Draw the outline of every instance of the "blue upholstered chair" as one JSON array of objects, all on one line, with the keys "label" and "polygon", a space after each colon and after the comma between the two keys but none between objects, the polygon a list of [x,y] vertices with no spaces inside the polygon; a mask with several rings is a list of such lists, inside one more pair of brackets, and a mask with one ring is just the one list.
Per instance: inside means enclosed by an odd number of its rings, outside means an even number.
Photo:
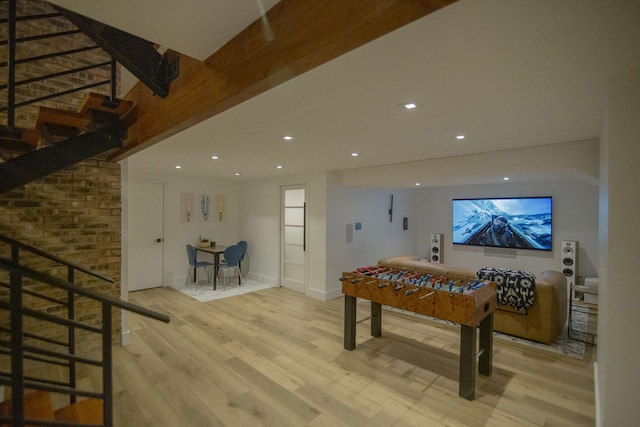
[{"label": "blue upholstered chair", "polygon": [[248,247],[248,243],[246,241],[242,240],[238,242],[237,245],[241,246],[243,249],[242,257],[241,257],[240,261],[241,263],[244,259],[247,252]]},{"label": "blue upholstered chair", "polygon": [[196,248],[190,244],[186,244],[186,248],[188,259],[189,264],[187,278],[185,285],[187,288],[190,281],[194,281],[196,286],[196,291],[198,288],[198,284],[195,280],[196,276],[196,272],[198,268],[204,268],[207,273],[208,282],[211,282],[209,270],[213,265],[213,263],[204,261],[196,261]]},{"label": "blue upholstered chair", "polygon": [[244,249],[239,245],[233,245],[226,248],[224,252],[224,256],[225,262],[218,265],[218,279],[220,279],[221,273],[224,273],[223,282],[224,289],[226,289],[227,279],[231,274],[237,272],[238,276],[238,286],[242,285],[241,284],[241,274],[239,266],[240,265],[240,261],[244,253]]},{"label": "blue upholstered chair", "polygon": [[243,260],[244,262],[247,255],[248,245],[247,241],[242,240],[237,243],[237,244],[243,248],[243,253],[239,263],[239,267],[241,271],[242,275],[242,277],[246,277],[248,272],[248,259],[244,266],[243,265]]}]

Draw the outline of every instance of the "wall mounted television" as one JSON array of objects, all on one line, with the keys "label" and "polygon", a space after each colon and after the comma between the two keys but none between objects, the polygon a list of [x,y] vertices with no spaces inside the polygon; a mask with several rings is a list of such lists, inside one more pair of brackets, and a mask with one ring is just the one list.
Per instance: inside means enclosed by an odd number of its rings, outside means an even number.
[{"label": "wall mounted television", "polygon": [[506,248],[552,251],[552,197],[516,197],[515,198],[453,199],[452,206],[453,229],[452,244]]}]

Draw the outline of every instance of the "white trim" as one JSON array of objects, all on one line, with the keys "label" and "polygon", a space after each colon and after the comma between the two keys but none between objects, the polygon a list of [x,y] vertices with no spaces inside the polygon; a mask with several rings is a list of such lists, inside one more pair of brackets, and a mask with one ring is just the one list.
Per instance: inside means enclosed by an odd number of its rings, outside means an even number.
[{"label": "white trim", "polygon": [[597,362],[594,362],[594,383],[595,405],[595,417],[596,427],[601,427],[600,416],[601,411],[600,406],[599,384],[598,375],[598,367]]},{"label": "white trim", "polygon": [[121,344],[122,346],[126,346],[130,344],[131,338],[131,332],[128,328],[126,331],[122,331],[121,336]]},{"label": "white trim", "polygon": [[325,301],[331,300],[342,296],[342,289],[340,288],[332,290],[327,291],[309,288],[308,287],[306,294],[308,296]]}]

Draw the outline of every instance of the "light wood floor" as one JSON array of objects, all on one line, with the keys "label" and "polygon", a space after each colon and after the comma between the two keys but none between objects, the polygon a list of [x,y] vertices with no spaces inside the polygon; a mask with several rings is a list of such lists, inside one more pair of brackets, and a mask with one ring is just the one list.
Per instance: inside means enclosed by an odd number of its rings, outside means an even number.
[{"label": "light wood floor", "polygon": [[[476,399],[471,402],[458,397],[458,366],[459,332],[457,328],[392,312],[383,311],[383,337],[373,339],[369,334],[369,322],[359,323],[357,331],[357,348],[353,351],[343,350],[343,298],[324,303],[282,287],[200,304],[169,287],[130,293],[131,302],[170,314],[173,322],[166,324],[130,314],[131,344],[114,351],[115,419],[118,426],[475,426],[593,426],[594,422],[593,348],[588,346],[584,360],[498,339],[494,339],[494,363],[492,377],[477,376]],[[362,307],[357,314],[365,318],[368,309]]]}]

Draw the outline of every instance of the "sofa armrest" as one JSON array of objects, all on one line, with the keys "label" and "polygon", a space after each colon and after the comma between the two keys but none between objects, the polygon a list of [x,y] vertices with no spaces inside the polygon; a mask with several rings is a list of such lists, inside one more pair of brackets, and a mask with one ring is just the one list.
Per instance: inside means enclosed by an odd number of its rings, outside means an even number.
[{"label": "sofa armrest", "polygon": [[378,261],[378,264],[384,266],[402,270],[413,270],[424,274],[439,275],[447,275],[447,269],[443,264],[435,263],[423,260],[416,256],[402,256],[400,257],[395,257],[383,259]]},{"label": "sofa armrest", "polygon": [[378,261],[378,265],[380,265],[388,267],[393,267],[398,264],[400,264],[405,261],[417,261],[421,259],[417,256],[409,255],[405,255],[407,256],[402,256],[390,257],[381,259]]},{"label": "sofa armrest", "polygon": [[555,338],[560,334],[566,323],[567,317],[567,286],[566,277],[559,271],[548,270],[542,272],[536,279],[536,299],[534,304],[538,305],[538,308],[541,312],[541,316],[549,322],[551,335]]}]

